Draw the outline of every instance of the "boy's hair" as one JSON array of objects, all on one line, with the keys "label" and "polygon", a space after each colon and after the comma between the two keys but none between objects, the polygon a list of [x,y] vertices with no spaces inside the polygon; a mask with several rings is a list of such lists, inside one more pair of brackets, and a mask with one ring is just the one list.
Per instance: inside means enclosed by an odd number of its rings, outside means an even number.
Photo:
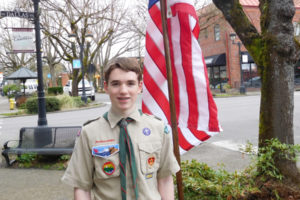
[{"label": "boy's hair", "polygon": [[105,81],[108,82],[109,77],[111,73],[114,69],[118,68],[122,70],[127,72],[131,71],[136,73],[139,83],[142,79],[142,71],[138,64],[136,59],[132,58],[121,57],[117,57],[109,61],[109,62],[107,65],[107,66],[104,71],[105,75]]}]

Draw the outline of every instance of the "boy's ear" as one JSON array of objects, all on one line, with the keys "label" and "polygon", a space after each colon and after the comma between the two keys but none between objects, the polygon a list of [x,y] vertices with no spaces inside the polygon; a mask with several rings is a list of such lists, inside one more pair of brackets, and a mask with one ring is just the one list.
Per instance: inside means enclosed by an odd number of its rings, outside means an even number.
[{"label": "boy's ear", "polygon": [[141,80],[138,85],[139,89],[140,94],[142,91],[143,86],[143,82]]}]

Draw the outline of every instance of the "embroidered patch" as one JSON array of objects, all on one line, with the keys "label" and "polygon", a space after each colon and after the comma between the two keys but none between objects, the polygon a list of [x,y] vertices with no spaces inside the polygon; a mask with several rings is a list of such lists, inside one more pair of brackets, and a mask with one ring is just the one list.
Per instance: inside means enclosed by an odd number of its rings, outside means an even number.
[{"label": "embroidered patch", "polygon": [[119,144],[113,144],[111,145],[106,145],[96,146],[92,148],[92,155],[95,156],[106,158],[115,154],[118,152],[119,152]]},{"label": "embroidered patch", "polygon": [[115,166],[113,162],[109,161],[109,162],[104,163],[102,167],[104,173],[108,175],[112,175],[115,171]]},{"label": "embroidered patch", "polygon": [[145,128],[143,129],[143,133],[145,136],[149,136],[151,134],[151,130],[149,128]]},{"label": "embroidered patch", "polygon": [[168,134],[169,132],[169,130],[167,126],[165,126],[164,131],[165,134]]},{"label": "embroidered patch", "polygon": [[154,165],[155,161],[155,156],[151,156],[147,159],[147,163],[149,167],[152,167]]},{"label": "embroidered patch", "polygon": [[153,173],[149,173],[145,175],[145,178],[148,179],[153,178]]}]

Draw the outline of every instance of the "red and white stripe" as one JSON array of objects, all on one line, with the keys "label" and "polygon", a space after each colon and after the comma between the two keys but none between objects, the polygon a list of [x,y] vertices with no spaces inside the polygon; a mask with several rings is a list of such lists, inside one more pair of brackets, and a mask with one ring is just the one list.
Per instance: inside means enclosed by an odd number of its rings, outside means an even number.
[{"label": "red and white stripe", "polygon": [[[168,20],[168,26],[172,71],[178,128],[178,135],[181,154],[200,144],[203,141],[207,139],[214,134],[220,132],[220,128],[217,116],[217,108],[210,92],[206,67],[200,46],[197,40],[200,29],[194,7],[192,1],[184,0],[169,0],[167,4],[169,14],[172,13]],[[150,19],[147,26],[146,39],[146,50],[144,62],[144,80],[142,108],[144,112],[152,114],[161,118],[170,125],[170,113],[166,69],[161,21],[160,7],[159,0],[149,9]]]}]

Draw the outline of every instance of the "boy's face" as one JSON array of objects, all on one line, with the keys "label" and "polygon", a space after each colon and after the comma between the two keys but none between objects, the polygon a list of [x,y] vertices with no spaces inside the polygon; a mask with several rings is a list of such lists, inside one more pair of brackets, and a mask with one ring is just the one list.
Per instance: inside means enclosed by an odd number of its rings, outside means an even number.
[{"label": "boy's face", "polygon": [[118,68],[115,68],[117,69],[112,70],[109,77],[108,82],[104,82],[104,88],[107,94],[109,94],[112,105],[112,109],[119,112],[126,113],[130,113],[135,106],[136,98],[137,100],[137,95],[141,92],[142,88],[142,82],[138,82],[138,77],[136,73],[132,71],[127,72],[122,70]]}]

